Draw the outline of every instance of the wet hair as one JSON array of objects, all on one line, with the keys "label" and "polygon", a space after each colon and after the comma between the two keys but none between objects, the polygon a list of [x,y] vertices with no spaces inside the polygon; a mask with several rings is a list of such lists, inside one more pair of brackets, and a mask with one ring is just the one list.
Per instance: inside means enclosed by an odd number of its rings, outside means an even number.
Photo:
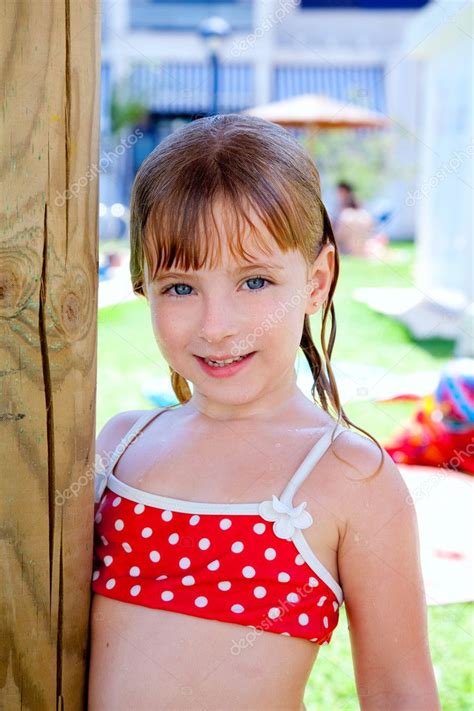
[{"label": "wet hair", "polygon": [[[213,211],[216,200],[223,201],[226,218],[226,237],[231,254],[246,261],[251,259],[244,244],[258,244],[264,252],[268,252],[268,237],[263,240],[248,213],[249,205],[268,230],[282,252],[298,249],[310,266],[326,244],[334,245],[334,274],[327,298],[322,307],[321,356],[312,338],[309,315],[305,314],[300,346],[312,373],[312,399],[328,414],[332,408],[339,422],[343,421],[368,435],[384,454],[381,446],[372,435],[350,421],[341,404],[330,360],[336,336],[336,318],[333,297],[339,273],[339,256],[330,220],[321,198],[319,173],[311,157],[289,131],[271,122],[249,115],[230,113],[196,119],[167,136],[145,159],[138,170],[132,189],[130,227],[131,252],[130,265],[133,290],[135,294],[144,296],[145,263],[149,282],[160,272],[176,268],[181,270],[213,268],[218,264],[222,234],[218,231]],[[186,379],[170,367],[172,387],[180,403],[188,402],[192,395]],[[329,338],[325,333],[330,321]],[[252,240],[246,236],[249,228]]]}]

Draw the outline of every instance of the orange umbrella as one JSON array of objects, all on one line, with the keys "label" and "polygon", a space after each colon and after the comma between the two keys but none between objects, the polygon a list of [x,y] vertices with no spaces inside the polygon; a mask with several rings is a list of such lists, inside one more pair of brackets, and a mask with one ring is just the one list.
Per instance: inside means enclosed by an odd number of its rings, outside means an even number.
[{"label": "orange umbrella", "polygon": [[311,94],[304,94],[288,99],[259,106],[240,112],[259,117],[286,127],[333,128],[376,128],[388,126],[390,122],[383,114],[348,103],[342,102],[323,95]]}]

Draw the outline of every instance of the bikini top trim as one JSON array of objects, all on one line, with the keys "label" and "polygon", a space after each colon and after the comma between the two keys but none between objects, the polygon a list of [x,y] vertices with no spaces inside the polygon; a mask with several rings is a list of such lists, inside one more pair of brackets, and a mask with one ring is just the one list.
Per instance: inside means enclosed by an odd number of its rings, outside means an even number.
[{"label": "bikini top trim", "polygon": [[287,539],[291,538],[299,552],[320,577],[334,592],[341,605],[344,598],[342,588],[327,569],[313,553],[302,531],[314,522],[310,512],[305,511],[306,501],[294,507],[293,502],[294,495],[331,444],[333,433],[335,439],[348,428],[339,424],[321,436],[302,461],[279,497],[273,495],[271,500],[248,503],[213,503],[192,501],[164,496],[146,491],[132,486],[117,478],[113,472],[116,464],[129,444],[133,442],[138,433],[156,417],[163,412],[176,406],[169,406],[143,414],[122,439],[114,451],[107,466],[103,468],[100,457],[96,457],[95,502],[99,504],[106,487],[115,493],[140,504],[171,511],[195,514],[259,515],[266,520],[274,522],[273,529],[278,537]]}]

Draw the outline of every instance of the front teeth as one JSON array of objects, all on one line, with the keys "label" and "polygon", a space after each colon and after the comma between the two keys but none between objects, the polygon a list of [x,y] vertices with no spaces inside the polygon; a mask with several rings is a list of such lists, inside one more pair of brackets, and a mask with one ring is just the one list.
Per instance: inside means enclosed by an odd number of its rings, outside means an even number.
[{"label": "front teeth", "polygon": [[212,366],[215,367],[223,367],[228,364],[240,361],[241,360],[247,356],[241,356],[236,358],[223,361],[213,361],[209,359],[204,359],[207,364]]}]

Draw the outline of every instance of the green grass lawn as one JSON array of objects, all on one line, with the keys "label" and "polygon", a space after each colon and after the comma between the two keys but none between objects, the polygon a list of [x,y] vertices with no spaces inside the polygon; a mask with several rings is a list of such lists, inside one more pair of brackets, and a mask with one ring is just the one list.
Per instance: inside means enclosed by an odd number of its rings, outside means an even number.
[{"label": "green grass lawn", "polygon": [[[473,636],[474,630],[471,603],[428,607],[428,631],[432,658],[443,711],[472,711],[474,704],[472,670],[474,666]],[[340,610],[339,624],[334,633],[330,643],[322,647],[308,684],[305,695],[305,705],[309,711],[357,711],[359,707],[355,685],[346,612],[344,605]],[[406,711],[429,711],[414,708]],[[392,711],[381,707],[380,711]]]},{"label": "green grass lawn", "polygon": [[[443,339],[414,340],[406,328],[394,320],[375,313],[366,306],[353,300],[351,294],[355,287],[409,287],[413,285],[413,245],[403,243],[390,248],[396,260],[388,263],[366,261],[358,258],[343,257],[335,301],[337,321],[337,335],[332,360],[381,366],[393,373],[404,373],[426,369],[438,369],[453,355],[454,343]],[[153,407],[142,395],[141,389],[148,379],[169,375],[168,367],[157,348],[150,323],[148,305],[143,299],[103,308],[99,313],[97,424],[98,429],[115,413],[128,409]],[[429,607],[429,629],[431,649],[440,692],[443,711],[467,711],[474,708],[471,670],[474,662],[472,604],[457,604],[448,606]],[[339,625],[329,645],[322,648],[306,693],[305,702],[308,710],[334,711],[358,709],[345,610],[343,606]],[[414,406],[408,403],[377,404],[367,401],[358,401],[344,405],[351,420],[382,440],[396,431],[411,414]],[[317,319],[312,328],[316,343],[319,337]]]}]

